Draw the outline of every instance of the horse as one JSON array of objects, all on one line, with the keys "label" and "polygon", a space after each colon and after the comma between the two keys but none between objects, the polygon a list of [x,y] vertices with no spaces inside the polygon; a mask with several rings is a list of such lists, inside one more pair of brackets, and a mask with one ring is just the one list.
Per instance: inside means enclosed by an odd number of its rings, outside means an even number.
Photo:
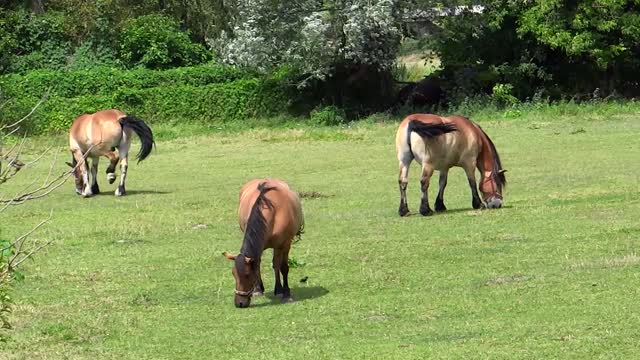
[{"label": "horse", "polygon": [[[414,159],[422,165],[421,188],[422,193],[420,211],[423,216],[431,216],[434,212],[429,206],[428,195],[429,182],[434,170],[439,170],[439,190],[435,204],[435,212],[446,211],[443,195],[447,182],[449,168],[456,166],[462,167],[466,174],[472,195],[472,207],[476,209],[485,208],[501,208],[503,201],[503,190],[506,185],[506,180],[499,155],[493,142],[480,126],[466,118],[459,116],[443,117],[431,114],[412,114],[403,119],[396,132],[396,151],[399,164],[399,183],[400,197],[399,216],[409,215],[406,196],[409,166]],[[475,173],[476,167],[481,173],[480,191],[484,194],[481,200],[478,192]]]},{"label": "horse", "polygon": [[[274,295],[282,298],[283,302],[291,301],[291,294],[288,282],[288,257],[293,238],[302,234],[304,226],[304,218],[300,198],[284,181],[276,179],[255,179],[244,185],[240,192],[238,212],[240,228],[244,233],[244,238],[239,255],[233,255],[226,252],[222,253],[227,259],[235,261],[232,271],[236,283],[234,303],[237,308],[244,308],[249,307],[252,296],[262,295],[265,291],[260,272],[261,256],[264,250],[268,248],[273,248],[273,257],[272,262],[275,278]],[[282,283],[279,279],[282,274]]]},{"label": "horse", "polygon": [[[115,171],[119,160],[121,172],[120,182],[115,192],[116,197],[126,195],[125,182],[128,165],[128,154],[133,133],[137,135],[141,142],[141,148],[137,156],[138,162],[144,160],[150,153],[155,144],[152,131],[144,121],[115,109],[109,109],[96,112],[92,114],[83,114],[76,118],[71,126],[69,134],[69,145],[72,156],[71,161],[65,163],[73,168],[77,194],[88,197],[100,192],[97,180],[97,174],[99,159],[102,156],[109,158],[110,164],[106,170],[108,180],[111,185],[116,179]],[[92,159],[91,173],[92,181],[90,186],[88,158]]]}]

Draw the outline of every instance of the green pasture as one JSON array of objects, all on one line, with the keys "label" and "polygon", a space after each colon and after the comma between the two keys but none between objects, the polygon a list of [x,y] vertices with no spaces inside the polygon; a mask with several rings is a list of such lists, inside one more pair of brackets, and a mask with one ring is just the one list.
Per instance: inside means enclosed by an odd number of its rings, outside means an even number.
[{"label": "green pasture", "polygon": [[[184,127],[193,136],[179,137],[182,127],[154,127],[160,137],[155,151],[142,164],[130,164],[126,198],[113,197],[115,186],[106,183],[104,159],[100,169],[102,195],[87,199],[75,196],[72,180],[46,198],[9,209],[0,215],[1,237],[15,238],[54,211],[51,223],[33,235],[37,241],[56,240],[22,269],[27,278],[15,284],[13,326],[8,340],[0,345],[0,359],[358,359],[495,358],[506,359],[555,358],[632,358],[637,355],[640,329],[640,175],[639,110],[625,107],[599,112],[596,105],[589,111],[535,110],[513,119],[512,113],[480,112],[474,117],[494,140],[507,170],[508,185],[502,210],[471,210],[471,196],[462,169],[451,171],[445,199],[449,212],[426,218],[419,215],[401,218],[396,214],[399,200],[394,142],[396,119],[365,122],[342,128],[296,126],[202,133]],[[291,251],[293,266],[289,276],[295,303],[283,305],[267,296],[255,299],[249,309],[234,308],[231,264],[220,253],[240,250],[241,239],[236,212],[238,190],[249,179],[266,176],[283,178],[302,194],[307,231]],[[54,144],[54,152],[1,188],[4,198],[48,173],[50,161],[58,155],[54,174],[66,169],[65,135],[29,140],[29,158],[38,150]],[[409,205],[415,215],[419,206],[418,165],[410,170]],[[273,291],[270,249],[262,259],[265,287]],[[431,201],[435,200],[437,179],[432,180]]]}]

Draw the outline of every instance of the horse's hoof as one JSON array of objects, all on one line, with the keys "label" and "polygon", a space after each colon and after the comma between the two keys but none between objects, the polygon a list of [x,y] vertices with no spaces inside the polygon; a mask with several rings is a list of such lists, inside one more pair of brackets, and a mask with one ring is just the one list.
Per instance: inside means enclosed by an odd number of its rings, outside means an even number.
[{"label": "horse's hoof", "polygon": [[476,210],[480,209],[484,209],[485,207],[485,205],[481,202],[475,203],[477,202],[473,202],[472,205],[473,209],[477,209]]},{"label": "horse's hoof", "polygon": [[97,195],[98,194],[100,193],[100,190],[98,185],[97,184],[93,186],[92,186],[91,190],[93,194]]},{"label": "horse's hoof", "polygon": [[108,172],[107,177],[109,184],[113,184],[115,182],[116,178],[116,177],[115,173],[109,173]]},{"label": "horse's hoof", "polygon": [[436,204],[435,207],[435,211],[438,212],[445,212],[447,209],[445,205],[443,204]]},{"label": "horse's hoof", "polygon": [[126,191],[124,187],[125,186],[118,186],[118,187],[115,192],[115,196],[122,196],[126,195]]},{"label": "horse's hoof", "polygon": [[401,207],[398,212],[401,217],[407,216],[409,213],[409,209],[406,207]]},{"label": "horse's hoof", "polygon": [[430,216],[434,214],[433,210],[429,208],[420,208],[420,214],[424,216]]}]

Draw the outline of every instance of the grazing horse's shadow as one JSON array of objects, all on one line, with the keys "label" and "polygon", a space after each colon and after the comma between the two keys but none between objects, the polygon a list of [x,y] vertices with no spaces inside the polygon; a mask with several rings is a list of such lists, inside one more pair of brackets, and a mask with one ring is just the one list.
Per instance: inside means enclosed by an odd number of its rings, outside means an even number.
[{"label": "grazing horse's shadow", "polygon": [[[489,209],[485,209],[479,210],[481,209],[459,208],[455,208],[453,209],[447,209],[446,211],[442,212],[436,212],[432,215],[426,217],[430,217],[443,215],[457,213],[471,213],[475,212],[494,211],[494,210]],[[410,217],[414,216],[423,217],[419,212],[409,212],[406,216]],[[508,205],[504,206],[501,207],[504,209],[509,209],[513,207],[514,206]]]},{"label": "grazing horse's shadow", "polygon": [[[317,298],[321,297],[325,295],[330,292],[326,288],[319,286],[311,286],[307,287],[300,287],[291,289],[292,296],[294,301],[294,303]],[[271,301],[252,305],[252,307],[260,307],[276,305],[283,304],[281,297],[274,296],[272,292],[271,292],[264,295],[264,297]]]},{"label": "grazing horse's shadow", "polygon": [[170,194],[171,192],[166,191],[146,190],[127,190],[127,195],[136,195],[155,194],[161,195],[164,194]]},{"label": "grazing horse's shadow", "polygon": [[[170,194],[171,192],[166,191],[146,190],[128,190],[126,192],[126,196],[124,197],[130,196],[137,195],[158,194],[156,195]],[[101,191],[98,195],[113,195],[113,191]]]}]

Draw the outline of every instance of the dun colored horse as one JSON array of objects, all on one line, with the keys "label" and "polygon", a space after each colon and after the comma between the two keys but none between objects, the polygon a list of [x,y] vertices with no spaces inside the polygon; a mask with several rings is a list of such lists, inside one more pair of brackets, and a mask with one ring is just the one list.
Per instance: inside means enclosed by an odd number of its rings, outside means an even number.
[{"label": "dun colored horse", "polygon": [[[66,163],[74,169],[76,192],[85,197],[100,193],[97,181],[97,173],[99,158],[104,155],[111,161],[106,171],[109,183],[113,183],[116,178],[115,172],[118,161],[120,161],[121,175],[119,185],[115,192],[116,196],[126,195],[125,184],[128,165],[128,155],[133,133],[137,134],[141,141],[141,148],[137,157],[139,162],[144,160],[150,153],[154,144],[154,138],[151,130],[143,120],[125,114],[117,109],[101,110],[92,114],[84,114],[75,119],[70,129],[69,138],[69,144],[72,155],[72,163]],[[90,186],[88,158],[92,159],[91,173],[92,181]]]},{"label": "dun colored horse", "polygon": [[492,141],[480,126],[461,116],[442,117],[429,114],[413,114],[405,118],[401,123],[396,134],[396,150],[400,168],[399,179],[400,198],[399,215],[404,216],[409,213],[406,196],[409,166],[414,159],[422,165],[421,188],[422,193],[420,213],[425,216],[433,214],[428,201],[428,189],[430,179],[435,169],[440,172],[439,189],[435,204],[435,211],[440,212],[446,210],[443,197],[449,169],[454,166],[462,167],[466,173],[472,195],[472,208],[477,209],[485,207],[478,194],[475,172],[476,167],[481,173],[480,190],[487,208],[501,208],[503,200],[502,191],[506,184],[506,180],[499,155]]},{"label": "dun colored horse", "polygon": [[[283,302],[289,301],[291,297],[288,281],[288,254],[294,237],[301,234],[304,224],[303,214],[300,200],[298,196],[285,182],[275,179],[255,179],[244,185],[241,191],[238,211],[240,227],[244,234],[244,238],[239,255],[223,254],[226,258],[234,261],[232,272],[236,282],[234,303],[237,308],[245,308],[250,305],[251,297],[264,294],[264,287],[260,272],[261,255],[266,248],[273,248],[273,258],[272,263],[275,276],[275,284],[274,295],[282,297]],[[282,274],[282,283],[279,279]]]}]

